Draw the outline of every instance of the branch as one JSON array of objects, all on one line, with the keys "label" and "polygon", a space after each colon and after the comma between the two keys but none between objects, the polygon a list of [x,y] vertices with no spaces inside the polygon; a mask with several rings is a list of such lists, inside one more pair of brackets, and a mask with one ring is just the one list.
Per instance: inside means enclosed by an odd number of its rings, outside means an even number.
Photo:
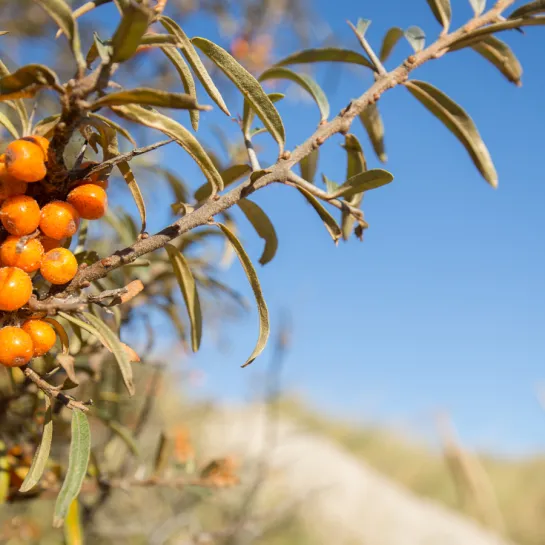
[{"label": "branch", "polygon": [[346,134],[349,130],[352,122],[368,105],[377,102],[383,93],[406,81],[412,71],[426,62],[438,57],[455,42],[463,37],[470,31],[487,25],[495,21],[515,0],[499,0],[488,12],[474,19],[458,30],[441,37],[427,48],[408,57],[401,65],[378,80],[363,94],[357,99],[353,101],[332,120],[318,128],[313,135],[291,153],[287,152],[273,165],[266,170],[269,172],[253,183],[249,179],[221,196],[216,195],[191,212],[153,236],[139,240],[132,245],[80,271],[68,286],[57,297],[65,297],[91,282],[105,276],[112,271],[134,261],[139,257],[161,248],[172,240],[197,227],[205,225],[216,215],[228,209],[246,196],[275,182],[285,183],[289,181],[291,169],[329,138],[337,133]]}]

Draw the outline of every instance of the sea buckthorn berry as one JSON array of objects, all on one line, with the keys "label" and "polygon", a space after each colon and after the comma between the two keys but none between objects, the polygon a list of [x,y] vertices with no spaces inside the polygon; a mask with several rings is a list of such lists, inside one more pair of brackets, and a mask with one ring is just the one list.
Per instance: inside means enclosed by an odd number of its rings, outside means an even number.
[{"label": "sea buckthorn berry", "polygon": [[24,194],[27,189],[27,183],[16,179],[8,174],[6,168],[5,163],[0,161],[0,202],[12,196],[17,195]]},{"label": "sea buckthorn berry", "polygon": [[43,277],[52,284],[59,285],[67,283],[73,279],[77,272],[78,266],[77,260],[69,250],[64,248],[58,248],[50,251],[45,254],[42,260],[40,271]]},{"label": "sea buckthorn berry", "polygon": [[32,293],[32,282],[28,274],[16,267],[4,267],[0,269],[0,310],[5,311],[13,311],[17,310],[26,304],[29,300]]},{"label": "sea buckthorn berry", "polygon": [[16,267],[28,273],[33,272],[39,269],[44,252],[43,246],[37,238],[24,241],[20,237],[14,236],[9,236],[0,247],[0,258],[3,266]]},{"label": "sea buckthorn berry", "polygon": [[0,329],[0,364],[10,367],[19,367],[24,365],[29,362],[33,355],[33,344],[30,335],[18,327],[9,326]]},{"label": "sea buckthorn berry", "polygon": [[40,235],[39,240],[42,245],[44,252],[47,252],[53,249],[57,248],[62,247],[65,241],[65,239],[58,240],[45,236],[41,236]]},{"label": "sea buckthorn berry", "polygon": [[42,233],[48,237],[59,240],[74,235],[79,227],[80,218],[78,213],[72,205],[66,202],[60,201],[53,201],[44,206],[41,211],[41,218],[39,224]]},{"label": "sea buckthorn berry", "polygon": [[93,184],[85,184],[77,187],[68,194],[67,200],[76,210],[81,217],[88,220],[100,219],[106,212],[108,204],[106,191],[97,185]]},{"label": "sea buckthorn berry", "polygon": [[48,139],[42,136],[38,135],[34,135],[30,136],[24,137],[22,139],[33,143],[37,145],[42,149],[44,156],[44,161],[48,162],[47,161],[49,146],[50,144]]},{"label": "sea buckthorn berry", "polygon": [[24,195],[16,195],[5,200],[0,209],[0,218],[3,225],[9,234],[20,236],[28,235],[34,232],[37,228],[40,222],[40,209],[36,200],[31,197]]},{"label": "sea buckthorn berry", "polygon": [[[92,184],[97,185],[105,190],[108,189],[109,183],[106,172],[102,171],[93,174],[77,182],[77,185]],[[85,169],[91,166],[96,166],[99,164],[95,162],[86,161],[88,162],[83,162],[80,166],[81,169]]]},{"label": "sea buckthorn berry", "polygon": [[53,327],[48,323],[42,320],[36,319],[31,319],[24,322],[21,328],[30,336],[33,343],[33,356],[36,357],[42,356],[49,352],[56,342],[56,333]]},{"label": "sea buckthorn berry", "polygon": [[29,183],[40,181],[45,177],[47,170],[45,165],[46,155],[41,143],[28,139],[18,139],[8,145],[6,151],[5,163],[8,173],[12,176],[18,179]]}]

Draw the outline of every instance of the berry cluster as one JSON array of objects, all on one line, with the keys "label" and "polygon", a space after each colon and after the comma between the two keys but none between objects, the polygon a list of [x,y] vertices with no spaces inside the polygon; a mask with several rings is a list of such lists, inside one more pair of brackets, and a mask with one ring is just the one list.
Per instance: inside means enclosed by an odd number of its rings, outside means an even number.
[{"label": "berry cluster", "polygon": [[[62,285],[71,281],[77,273],[78,265],[76,258],[68,248],[70,239],[78,230],[81,218],[91,220],[99,219],[105,214],[107,207],[107,180],[94,175],[76,181],[65,188],[55,188],[46,182],[49,141],[44,137],[36,135],[19,139],[9,144],[4,154],[0,156],[0,221],[3,229],[0,228],[0,287],[0,315],[17,311],[26,305],[31,297],[33,288],[32,277],[39,273],[44,280],[54,285]],[[33,316],[24,321],[19,314],[5,315],[2,323],[12,322],[0,330],[0,364],[12,367],[25,365],[31,358],[44,355],[52,348],[56,340],[56,333],[50,324]],[[92,163],[82,163],[81,168],[86,169]]]}]

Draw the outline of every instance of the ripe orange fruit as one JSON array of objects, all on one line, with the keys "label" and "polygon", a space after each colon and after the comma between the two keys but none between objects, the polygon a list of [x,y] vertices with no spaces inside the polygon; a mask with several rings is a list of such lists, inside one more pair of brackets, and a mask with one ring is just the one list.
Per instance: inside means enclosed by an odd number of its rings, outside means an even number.
[{"label": "ripe orange fruit", "polygon": [[68,194],[67,200],[76,210],[82,218],[90,220],[100,219],[106,212],[108,204],[107,195],[105,190],[97,185],[93,184],[85,184],[77,187]]},{"label": "ripe orange fruit", "polygon": [[19,309],[27,303],[32,293],[32,282],[28,274],[16,267],[2,267],[0,270],[0,310],[5,311],[13,311]]},{"label": "ripe orange fruit", "polygon": [[42,232],[49,237],[58,240],[74,235],[79,227],[80,218],[78,213],[72,205],[66,202],[60,201],[52,201],[44,206],[41,211],[41,218],[39,222],[39,226]]},{"label": "ripe orange fruit", "polygon": [[23,323],[22,328],[30,337],[33,343],[33,356],[36,357],[41,356],[49,352],[56,342],[56,333],[53,327],[48,323],[42,320],[36,319],[29,319]]},{"label": "ripe orange fruit", "polygon": [[[9,236],[0,247],[0,258],[3,266],[16,267],[28,273],[33,272],[39,269],[44,252],[43,246],[37,238],[28,240],[24,244],[20,244],[21,238],[16,236]],[[18,252],[18,244],[20,247]]]},{"label": "ripe orange fruit", "polygon": [[28,235],[34,232],[37,228],[40,222],[40,209],[36,200],[31,197],[24,195],[16,195],[5,200],[0,209],[0,218],[4,227],[10,234],[20,236]]},{"label": "ripe orange fruit", "polygon": [[50,144],[48,139],[42,136],[38,135],[33,135],[31,136],[23,137],[23,140],[31,142],[39,146],[42,150],[44,154],[44,160],[47,161],[49,146]]},{"label": "ripe orange fruit", "polygon": [[43,179],[47,172],[45,164],[48,155],[44,151],[44,144],[35,137],[29,137],[16,140],[10,143],[7,147],[5,155],[5,162],[8,173],[12,176],[18,179],[29,183],[39,181]]},{"label": "ripe orange fruit", "polygon": [[[102,170],[102,172],[95,173],[77,182],[77,185],[90,184],[98,185],[104,190],[108,189],[109,183],[106,172]],[[81,169],[84,169],[91,166],[97,166],[98,163],[90,161],[82,162]]]},{"label": "ripe orange fruit", "polygon": [[43,277],[52,284],[59,285],[67,283],[73,279],[77,272],[78,266],[76,259],[70,250],[63,248],[56,248],[46,253],[42,260],[40,271]]},{"label": "ripe orange fruit", "polygon": [[10,367],[19,367],[24,365],[29,362],[33,355],[33,345],[31,337],[24,331],[21,328],[9,326],[0,329],[0,364]]},{"label": "ripe orange fruit", "polygon": [[0,201],[2,201],[9,197],[16,195],[24,194],[27,189],[27,183],[16,179],[8,174],[6,168],[5,163],[0,161]]},{"label": "ripe orange fruit", "polygon": [[62,247],[63,244],[65,240],[63,239],[59,240],[55,239],[45,236],[40,236],[39,239],[45,252],[47,252],[53,249],[57,248]]}]

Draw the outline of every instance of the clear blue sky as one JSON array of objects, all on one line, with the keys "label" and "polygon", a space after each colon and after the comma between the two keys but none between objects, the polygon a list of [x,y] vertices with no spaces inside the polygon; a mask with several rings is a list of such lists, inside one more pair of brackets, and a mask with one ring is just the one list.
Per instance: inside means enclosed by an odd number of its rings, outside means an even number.
[{"label": "clear blue sky", "polygon": [[[440,87],[471,113],[495,161],[501,182],[494,192],[481,178],[465,152],[451,134],[401,87],[387,93],[379,102],[385,122],[389,161],[386,167],[396,176],[392,184],[368,194],[363,205],[370,227],[362,244],[355,240],[335,247],[315,214],[295,191],[276,185],[254,196],[274,221],[280,242],[277,258],[259,272],[275,326],[283,308],[291,308],[294,340],[283,373],[285,389],[300,392],[319,409],[354,420],[388,423],[432,438],[434,414],[440,409],[450,412],[465,444],[508,453],[531,452],[545,449],[545,414],[536,397],[537,387],[545,378],[545,230],[543,225],[545,194],[543,167],[545,111],[543,107],[545,29],[531,28],[524,37],[514,32],[503,36],[513,46],[525,68],[521,90],[506,81],[492,66],[471,51],[455,53],[425,66],[412,75]],[[227,351],[218,349],[210,332],[206,332],[202,350],[189,365],[206,373],[206,382],[194,393],[232,401],[257,396],[257,381],[267,368],[271,350],[247,369],[238,368],[251,350],[257,334],[257,318],[254,311],[240,322],[225,324],[224,337],[230,342]],[[358,49],[358,44],[344,21],[363,17],[373,20],[367,36],[377,49],[388,27],[420,25],[431,38],[440,31],[424,0],[341,1],[311,0],[313,10],[330,26],[317,29],[312,45],[320,45],[331,31],[342,45]],[[338,71],[319,69],[316,76],[330,97],[334,114],[373,82],[369,71],[358,68]],[[319,119],[315,105],[288,98],[278,106],[285,122],[289,149],[310,135]],[[320,171],[342,182],[346,163],[340,138],[334,138],[321,150]],[[172,145],[164,153],[164,160],[196,188],[204,180],[188,156]],[[184,28],[189,35],[203,35],[224,44],[215,25],[203,17],[189,19]],[[248,224],[242,224],[242,237],[255,263],[260,255],[261,243]],[[151,230],[163,226],[167,204],[155,194],[150,213]],[[224,278],[252,298],[241,270],[236,263]],[[471,14],[467,0],[452,0],[455,27]],[[233,123],[216,109],[208,118],[234,135]],[[366,147],[369,167],[379,167],[357,122],[352,129]],[[274,146],[265,135],[259,139],[266,149],[262,165],[274,159]],[[232,113],[241,113],[241,101],[235,92],[226,96]],[[394,66],[410,53],[408,44],[401,45],[389,65]],[[279,57],[294,50],[289,35],[279,42]],[[211,144],[216,142],[203,123],[202,137]],[[201,102],[210,103],[201,88]],[[33,49],[38,58],[46,52]]]}]

